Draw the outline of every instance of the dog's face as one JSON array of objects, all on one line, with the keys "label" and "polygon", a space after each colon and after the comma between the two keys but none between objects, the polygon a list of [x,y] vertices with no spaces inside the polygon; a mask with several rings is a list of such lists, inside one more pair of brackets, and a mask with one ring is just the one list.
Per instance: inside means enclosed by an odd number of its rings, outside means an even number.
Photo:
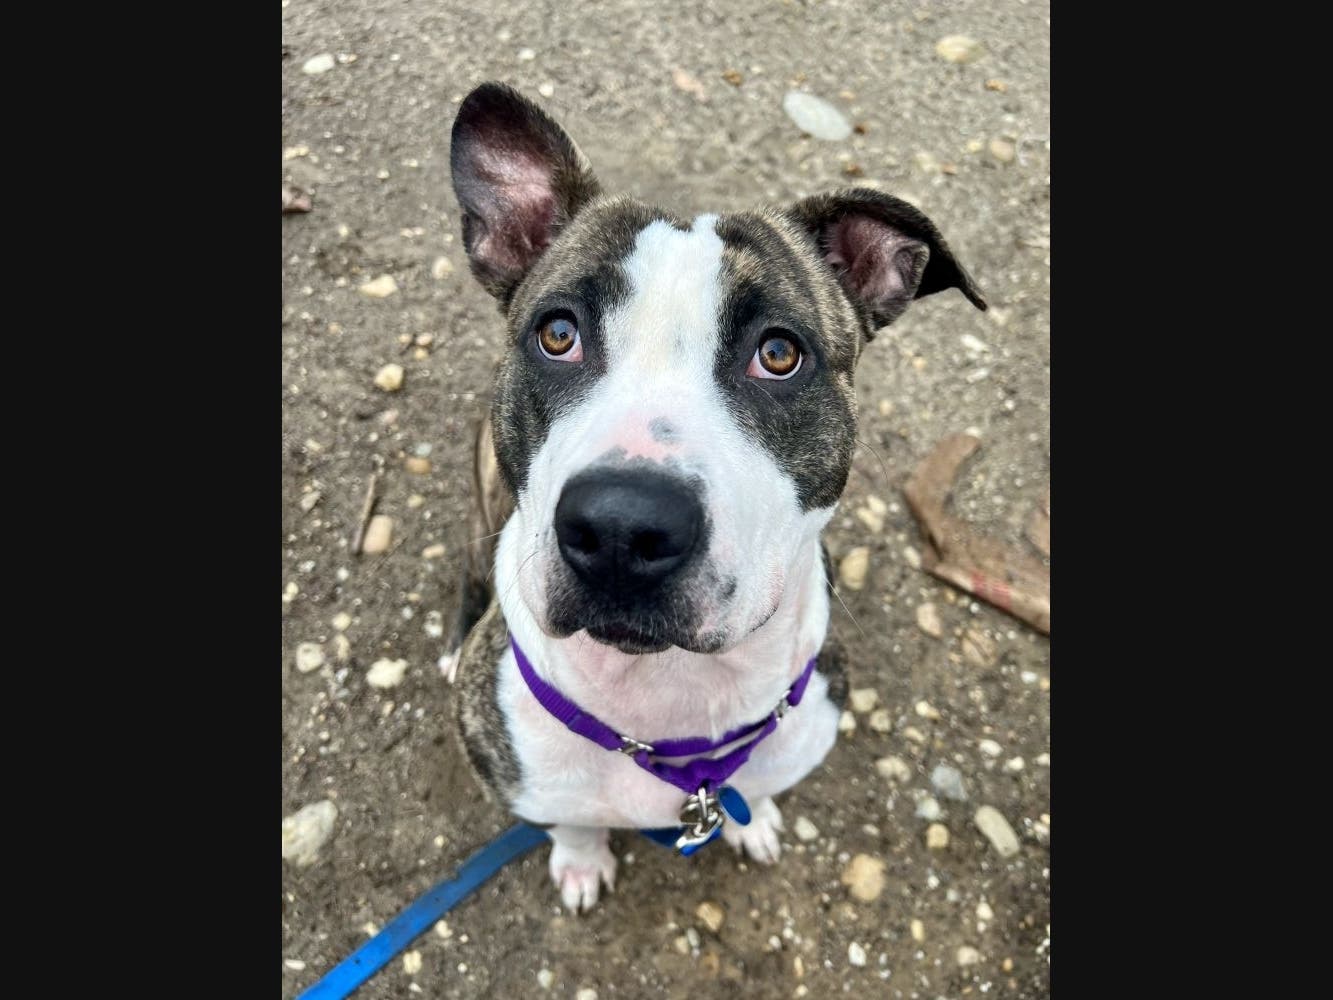
[{"label": "dog's face", "polygon": [[511,89],[489,83],[466,98],[454,127],[451,160],[473,274],[500,300],[512,336],[496,387],[491,420],[499,466],[516,499],[522,561],[515,585],[540,626],[556,637],[580,631],[632,654],[676,646],[702,653],[730,648],[767,620],[778,608],[794,564],[809,554],[847,480],[855,439],[854,367],[863,345],[919,295],[957,286],[982,309],[985,304],[928,219],[906,204],[868,189],[809,199],[789,209],[681,219],[630,200],[604,198],[580,153],[558,125]]}]

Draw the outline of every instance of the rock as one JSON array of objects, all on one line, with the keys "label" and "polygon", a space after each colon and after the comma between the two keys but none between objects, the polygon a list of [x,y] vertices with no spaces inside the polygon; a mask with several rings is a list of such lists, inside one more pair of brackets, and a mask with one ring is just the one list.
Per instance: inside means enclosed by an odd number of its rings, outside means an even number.
[{"label": "rock", "polygon": [[424,505],[426,498],[419,494],[411,494],[407,501],[407,507],[410,509],[417,509]]},{"label": "rock", "polygon": [[973,61],[984,53],[980,43],[967,35],[959,35],[951,35],[941,39],[935,46],[936,53],[945,60],[954,63],[967,63]]},{"label": "rock", "polygon": [[998,758],[1002,752],[1002,746],[997,742],[990,739],[983,739],[978,742],[978,749],[984,755],[991,758]]},{"label": "rock", "polygon": [[430,560],[443,558],[446,553],[446,546],[440,542],[424,548],[421,554],[422,558]]},{"label": "rock", "polygon": [[340,662],[346,662],[350,656],[350,644],[345,635],[340,633],[335,635],[333,640],[336,659]]},{"label": "rock", "polygon": [[418,974],[422,967],[422,957],[420,951],[416,950],[412,950],[403,954],[402,962],[404,971],[407,975],[412,976]]},{"label": "rock", "polygon": [[298,645],[295,656],[295,663],[299,672],[304,673],[312,672],[322,666],[326,660],[321,644],[307,642]]},{"label": "rock", "polygon": [[888,709],[881,708],[872,712],[868,721],[869,728],[873,731],[879,733],[888,733],[892,731],[892,720]]},{"label": "rock", "polygon": [[923,922],[918,919],[913,919],[910,924],[910,932],[913,940],[919,943],[923,943],[925,939],[925,930]]},{"label": "rock", "polygon": [[916,611],[916,621],[921,631],[934,638],[940,638],[943,633],[943,626],[937,608],[933,603],[927,602],[918,605]]},{"label": "rock", "polygon": [[1004,765],[1004,770],[1009,773],[1018,773],[1024,770],[1025,766],[1024,760],[1021,756],[1017,756],[1006,761]]},{"label": "rock", "polygon": [[719,904],[711,901],[704,901],[696,908],[695,915],[711,933],[716,934],[722,926],[725,918],[725,912]]},{"label": "rock", "polygon": [[284,966],[291,971],[301,971],[305,969],[306,965],[304,961],[297,959],[284,959]]},{"label": "rock", "polygon": [[446,920],[440,920],[435,924],[434,929],[437,934],[443,939],[448,940],[453,936],[453,932]]},{"label": "rock", "polygon": [[912,769],[902,758],[890,755],[877,760],[875,766],[879,775],[901,784],[908,782],[912,776]]},{"label": "rock", "polygon": [[543,82],[538,87],[538,93],[545,98],[549,98],[553,96],[554,92],[554,85],[549,82]]},{"label": "rock", "polygon": [[1042,753],[1035,758],[1036,765],[1042,767],[1050,767],[1050,757],[1049,753]]},{"label": "rock", "polygon": [[390,660],[386,658],[376,661],[369,669],[366,676],[367,682],[373,687],[383,689],[391,688],[401,683],[407,668],[407,663],[406,659]]},{"label": "rock", "polygon": [[301,508],[304,513],[309,513],[320,500],[323,495],[318,491],[312,491],[303,495],[299,503]]},{"label": "rock", "polygon": [[930,796],[924,796],[918,802],[914,815],[918,818],[924,819],[930,822],[938,820],[942,813],[942,808],[936,799]]},{"label": "rock", "polygon": [[991,139],[988,147],[991,154],[996,160],[1002,163],[1010,163],[1015,159],[1016,153],[1015,147],[1013,143],[999,138]]},{"label": "rock", "polygon": [[520,61],[532,61],[536,58],[536,54],[534,50],[530,48],[524,47],[517,52],[517,59]]},{"label": "rock", "polygon": [[390,363],[383,366],[375,376],[374,383],[377,387],[387,392],[397,391],[401,388],[404,377],[404,370],[400,364]]},{"label": "rock", "polygon": [[927,828],[925,841],[929,850],[942,850],[948,847],[950,837],[947,827],[939,823],[933,823]]},{"label": "rock", "polygon": [[438,610],[431,610],[427,612],[424,630],[428,637],[432,639],[438,639],[443,637],[444,629],[443,614]]},{"label": "rock", "polygon": [[1007,85],[1003,80],[993,78],[986,80],[985,85],[986,89],[997,92],[1007,92]]},{"label": "rock", "polygon": [[902,734],[906,739],[919,744],[923,744],[927,741],[924,734],[914,726],[908,726],[903,729]]},{"label": "rock", "polygon": [[415,475],[429,475],[432,469],[432,465],[429,459],[418,456],[409,456],[405,462],[405,467],[408,472]]},{"label": "rock", "polygon": [[539,986],[544,990],[549,990],[552,986],[554,982],[554,974],[548,968],[542,968],[537,975]]},{"label": "rock", "polygon": [[302,72],[307,75],[320,75],[332,69],[336,63],[334,57],[331,53],[325,52],[310,58],[302,65]]},{"label": "rock", "polygon": [[680,90],[690,94],[700,103],[706,103],[708,99],[707,90],[699,79],[682,68],[677,67],[672,69],[672,79],[675,86]]},{"label": "rock", "polygon": [[340,632],[345,631],[352,623],[352,616],[345,612],[338,612],[331,620],[331,624],[334,629]]},{"label": "rock", "polygon": [[960,772],[955,768],[939,763],[932,772],[930,779],[932,785],[942,796],[955,801],[964,801],[967,797]]},{"label": "rock", "polygon": [[976,910],[977,919],[989,922],[993,919],[994,915],[993,911],[989,904],[984,899],[978,903]]},{"label": "rock", "polygon": [[841,883],[849,887],[851,894],[855,899],[866,902],[873,901],[882,893],[885,882],[884,872],[887,865],[884,861],[865,854],[856,854],[841,875]]},{"label": "rock", "polygon": [[995,665],[997,654],[996,643],[991,639],[980,629],[973,627],[966,632],[962,641],[962,652],[965,660],[973,666],[985,668]]},{"label": "rock", "polygon": [[282,857],[301,867],[310,866],[317,858],[317,852],[331,837],[338,810],[332,801],[324,800],[305,806],[294,814],[282,820]]},{"label": "rock", "polygon": [[443,280],[454,272],[454,268],[450,260],[446,257],[440,256],[433,261],[431,268],[432,277],[437,280]]},{"label": "rock", "polygon": [[840,563],[839,574],[842,584],[850,589],[859,591],[863,588],[868,571],[869,557],[869,547],[861,546],[849,550]]},{"label": "rock", "polygon": [[576,992],[575,1000],[598,1000],[598,993],[596,989],[590,988],[582,988]]},{"label": "rock", "polygon": [[914,707],[915,713],[920,717],[933,721],[938,721],[941,717],[939,711],[933,707],[930,703],[924,700],[919,700]]},{"label": "rock", "polygon": [[911,568],[919,570],[922,565],[921,557],[918,551],[910,545],[903,549],[902,553],[904,560]]},{"label": "rock", "polygon": [[992,806],[983,805],[977,811],[974,817],[974,823],[987,838],[1000,856],[1005,859],[1016,855],[1020,849],[1019,842],[1011,826],[1002,814]]},{"label": "rock", "polygon": [[394,519],[385,515],[375,515],[369,522],[362,541],[362,552],[371,555],[383,553],[390,547],[394,525]]},{"label": "rock", "polygon": [[973,947],[964,945],[958,948],[956,955],[957,965],[964,966],[976,965],[979,962],[981,957],[978,951]]},{"label": "rock", "polygon": [[838,725],[838,731],[843,734],[849,734],[855,731],[857,727],[855,716],[851,711],[844,710],[841,715]]},{"label": "rock", "polygon": [[797,91],[789,91],[783,98],[783,110],[802,131],[818,139],[829,141],[841,141],[852,135],[852,126],[837,108],[818,97]]},{"label": "rock", "polygon": [[871,532],[877,534],[882,532],[884,527],[884,517],[880,514],[878,514],[866,507],[856,509],[855,514],[856,518]]},{"label": "rock", "polygon": [[805,816],[799,816],[794,825],[794,833],[801,840],[805,842],[809,842],[818,838],[819,834],[818,828]]},{"label": "rock", "polygon": [[867,957],[864,947],[860,944],[856,942],[851,942],[848,947],[848,960],[850,964],[857,967],[861,967],[865,966]]},{"label": "rock", "polygon": [[889,507],[883,500],[876,496],[872,495],[868,495],[866,499],[866,507],[870,509],[873,513],[883,516],[888,512]]},{"label": "rock", "polygon": [[394,294],[399,290],[396,281],[391,275],[383,275],[360,286],[358,290],[364,296],[382,299]]},{"label": "rock", "polygon": [[878,702],[878,692],[872,688],[851,689],[850,696],[850,704],[853,711],[859,714],[864,714],[872,710]]},{"label": "rock", "polygon": [[743,82],[743,77],[741,73],[734,69],[728,69],[722,73],[722,78],[734,87],[740,87]]},{"label": "rock", "polygon": [[1001,970],[1007,973],[1012,971],[1014,964],[1012,958],[1006,957],[1001,964]]},{"label": "rock", "polygon": [[673,945],[676,951],[684,956],[690,953],[690,944],[688,938],[684,935],[679,935],[673,941]]}]

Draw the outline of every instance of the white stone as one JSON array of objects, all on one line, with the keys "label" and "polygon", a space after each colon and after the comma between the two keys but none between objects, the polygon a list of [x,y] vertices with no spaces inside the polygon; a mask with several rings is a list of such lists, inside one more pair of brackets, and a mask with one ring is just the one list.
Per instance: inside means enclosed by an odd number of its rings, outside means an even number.
[{"label": "white stone", "polygon": [[383,275],[360,286],[358,290],[361,294],[371,298],[385,298],[397,292],[398,288],[396,281],[392,275]]},{"label": "white stone", "polygon": [[324,800],[306,806],[294,814],[282,820],[282,857],[301,867],[307,866],[317,860],[317,852],[331,836],[338,811],[333,802]]},{"label": "white stone", "polygon": [[890,755],[876,761],[876,769],[879,775],[902,784],[908,782],[912,776],[912,769],[903,759],[897,756]]},{"label": "white stone", "polygon": [[984,755],[991,758],[998,758],[1002,752],[1002,748],[999,743],[991,739],[981,739],[978,744],[979,751]]},{"label": "white stone", "polygon": [[809,842],[818,838],[819,834],[818,828],[805,816],[799,816],[795,822],[794,827],[795,835],[802,841]]},{"label": "white stone", "polygon": [[980,831],[985,835],[1002,858],[1009,858],[1019,853],[1020,847],[1018,839],[1006,818],[994,807],[984,804],[976,811],[974,822]]},{"label": "white stone", "polygon": [[296,650],[295,659],[296,666],[299,672],[308,673],[317,669],[325,663],[325,655],[320,644],[307,642],[299,645]]},{"label": "white stone", "polygon": [[851,689],[850,696],[851,709],[859,714],[864,714],[874,709],[878,701],[878,692],[872,688]]},{"label": "white stone", "polygon": [[335,57],[330,53],[325,52],[310,58],[302,65],[302,72],[308,75],[319,75],[333,68],[335,64]]},{"label": "white stone", "polygon": [[865,966],[867,958],[866,952],[862,945],[856,942],[851,942],[848,947],[848,960],[850,964],[857,967],[861,967]]},{"label": "white stone", "polygon": [[842,141],[852,134],[852,126],[836,107],[815,96],[797,91],[788,91],[783,100],[783,109],[790,119],[803,131],[816,138],[829,141]]},{"label": "white stone", "polygon": [[407,669],[407,661],[403,659],[394,660],[382,659],[372,664],[367,673],[367,682],[373,687],[384,689],[393,687],[401,683]]}]

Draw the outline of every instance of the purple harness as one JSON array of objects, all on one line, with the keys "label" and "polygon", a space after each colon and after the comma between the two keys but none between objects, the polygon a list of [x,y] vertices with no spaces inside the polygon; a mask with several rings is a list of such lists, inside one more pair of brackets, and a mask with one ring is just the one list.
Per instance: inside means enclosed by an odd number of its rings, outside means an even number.
[{"label": "purple harness", "polygon": [[[813,657],[771,713],[760,721],[733,729],[714,741],[703,737],[643,742],[621,734],[581,708],[540,677],[511,635],[510,641],[521,675],[541,706],[568,729],[608,750],[623,752],[649,773],[683,791],[687,797],[680,816],[684,828],[642,832],[659,842],[674,845],[682,854],[689,855],[716,837],[724,824],[724,811],[743,826],[750,821],[749,809],[738,791],[724,784],[749,758],[755,747],[776,729],[785,713],[799,704],[817,663]],[[745,741],[718,758],[700,757],[739,741]],[[684,763],[670,764],[661,758],[695,758]]]}]

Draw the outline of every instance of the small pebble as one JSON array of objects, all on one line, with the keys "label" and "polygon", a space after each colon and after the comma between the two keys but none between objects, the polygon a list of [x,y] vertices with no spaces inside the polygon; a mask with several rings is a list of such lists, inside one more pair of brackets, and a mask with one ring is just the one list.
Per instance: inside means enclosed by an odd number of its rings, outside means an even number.
[{"label": "small pebble", "polygon": [[869,547],[860,546],[849,550],[840,563],[839,573],[842,583],[851,590],[861,590],[864,585],[868,570],[869,558]]},{"label": "small pebble", "polygon": [[856,509],[855,514],[856,518],[871,532],[877,534],[882,532],[884,527],[884,517],[880,514],[875,513],[868,508],[864,507]]},{"label": "small pebble", "polygon": [[734,69],[729,69],[723,72],[722,76],[724,80],[733,86],[738,87],[742,85],[743,81],[743,77],[741,73]]},{"label": "small pebble", "polygon": [[432,469],[432,465],[429,459],[418,456],[409,456],[405,462],[405,467],[408,472],[415,475],[429,475]]},{"label": "small pebble", "polygon": [[968,946],[962,946],[957,950],[956,957],[957,963],[961,966],[968,966],[976,964],[980,961],[980,954],[974,947]]},{"label": "small pebble", "polygon": [[995,664],[997,651],[995,642],[988,637],[981,630],[974,627],[969,629],[965,634],[962,641],[962,650],[965,660],[974,666],[981,667],[989,667]]},{"label": "small pebble", "polygon": [[303,495],[300,501],[300,507],[304,513],[309,513],[320,500],[322,495],[319,491],[312,491]]},{"label": "small pebble", "polygon": [[1015,159],[1016,153],[1014,144],[1002,139],[997,138],[991,140],[989,144],[989,150],[992,156],[998,161],[1004,163],[1010,163]]},{"label": "small pebble", "polygon": [[809,842],[818,838],[819,834],[818,828],[805,816],[799,816],[794,825],[794,831],[796,836],[802,841]]},{"label": "small pebble", "polygon": [[916,942],[921,943],[925,941],[925,930],[923,922],[918,919],[912,919],[910,926],[910,932],[912,937]]},{"label": "small pebble", "polygon": [[696,949],[700,947],[701,939],[696,929],[692,927],[686,928],[686,937],[691,949]]},{"label": "small pebble", "polygon": [[987,902],[983,900],[976,906],[976,915],[979,920],[987,921],[991,921],[994,916],[993,910]]},{"label": "small pebble", "polygon": [[875,766],[880,776],[904,784],[909,781],[912,776],[912,769],[901,757],[891,755],[877,760]]},{"label": "small pebble", "polygon": [[892,731],[892,721],[890,713],[888,709],[881,708],[872,712],[868,721],[869,728],[873,731],[879,733],[888,733]]},{"label": "small pebble", "polygon": [[858,714],[864,714],[872,710],[878,702],[878,692],[872,688],[851,689],[850,696],[851,709]]},{"label": "small pebble", "polygon": [[844,710],[841,715],[838,726],[838,731],[843,734],[851,734],[856,730],[857,726],[856,720],[854,714],[850,711]]},{"label": "small pebble", "polygon": [[518,61],[531,61],[536,58],[536,54],[533,49],[524,47],[520,49],[517,54]]},{"label": "small pebble", "polygon": [[968,352],[977,354],[989,352],[990,348],[986,343],[970,333],[962,334],[960,339],[963,346]]},{"label": "small pebble", "polygon": [[947,765],[940,764],[935,767],[930,777],[931,784],[940,794],[949,799],[957,801],[964,801],[967,797],[961,774],[957,769]]},{"label": "small pebble", "polygon": [[1042,767],[1050,767],[1050,757],[1049,753],[1041,753],[1035,760],[1036,765]]},{"label": "small pebble", "polygon": [[926,846],[931,850],[942,850],[948,847],[950,837],[948,829],[940,823],[932,823],[926,830]]},{"label": "small pebble", "polygon": [[984,755],[991,758],[998,758],[1002,752],[1002,746],[997,742],[990,739],[981,739],[978,744],[978,749]]},{"label": "small pebble", "polygon": [[554,85],[549,82],[543,82],[538,87],[538,91],[541,96],[548,98],[552,97],[554,93]]},{"label": "small pebble", "polygon": [[438,936],[446,940],[450,939],[454,935],[446,920],[440,920],[435,925],[434,929]]},{"label": "small pebble", "polygon": [[689,954],[690,950],[690,946],[688,938],[683,935],[679,935],[673,941],[673,946],[677,952],[683,955]]},{"label": "small pebble", "polygon": [[282,820],[282,857],[301,867],[308,866],[316,860],[318,851],[332,835],[338,810],[332,801],[324,800],[305,806],[294,814]]},{"label": "small pebble", "polygon": [[940,638],[943,633],[943,626],[936,607],[933,603],[927,602],[919,605],[916,610],[916,621],[921,631],[934,638]]},{"label": "small pebble", "polygon": [[294,971],[301,971],[305,969],[306,965],[304,961],[297,959],[284,959],[284,966],[288,969]]},{"label": "small pebble", "polygon": [[404,953],[402,962],[404,971],[409,976],[418,974],[422,967],[422,957],[420,951],[414,950]]},{"label": "small pebble", "polygon": [[974,817],[974,823],[987,838],[1002,858],[1009,858],[1019,853],[1020,847],[1018,839],[1006,818],[994,807],[984,804],[977,811]]},{"label": "small pebble", "polygon": [[444,557],[446,553],[446,546],[440,542],[427,547],[421,553],[423,559],[439,559]]},{"label": "small pebble", "polygon": [[989,90],[1002,93],[1007,91],[1007,85],[1003,80],[993,78],[986,81],[985,84],[986,89]]},{"label": "small pebble", "polygon": [[298,671],[302,673],[308,673],[317,669],[325,663],[325,655],[322,648],[319,644],[306,642],[299,645],[296,650],[295,661]]},{"label": "small pebble", "polygon": [[840,876],[841,883],[848,886],[852,896],[861,901],[868,902],[878,898],[884,889],[886,864],[883,860],[864,854],[856,854]]},{"label": "small pebble", "polygon": [[334,56],[330,53],[325,52],[310,58],[302,65],[302,72],[308,75],[319,75],[333,68],[335,64]]},{"label": "small pebble", "polygon": [[696,908],[695,915],[709,931],[715,934],[721,929],[725,918],[725,912],[719,904],[711,901],[704,901]]},{"label": "small pebble", "polygon": [[383,275],[360,286],[358,290],[363,295],[373,298],[385,298],[397,292],[398,286],[393,276],[389,275]]},{"label": "small pebble", "polygon": [[886,514],[889,509],[888,505],[879,497],[872,495],[868,495],[866,499],[866,506],[873,512],[880,515]]},{"label": "small pebble", "polygon": [[941,717],[939,711],[936,709],[925,700],[920,700],[915,704],[914,709],[917,715],[923,718],[933,721],[938,721]]},{"label": "small pebble", "polygon": [[402,387],[404,376],[404,370],[400,364],[390,363],[383,366],[375,376],[374,383],[378,388],[387,392],[397,391]]},{"label": "small pebble", "polygon": [[548,991],[552,986],[554,982],[554,974],[548,968],[542,968],[537,975],[538,982],[541,988]]},{"label": "small pebble", "polygon": [[852,135],[852,126],[836,107],[813,95],[797,91],[789,91],[783,98],[783,110],[801,130],[818,139],[830,141],[841,141]]},{"label": "small pebble", "polygon": [[334,629],[340,632],[345,631],[351,625],[353,620],[351,615],[346,612],[338,612],[331,620],[331,624]]},{"label": "small pebble", "polygon": [[903,549],[902,553],[904,560],[912,569],[920,569],[922,564],[919,552],[911,546],[908,546]]},{"label": "small pebble", "polygon": [[361,551],[366,554],[374,555],[387,551],[391,543],[394,526],[394,519],[386,515],[375,515],[369,522],[363,538]]},{"label": "small pebble", "polygon": [[437,280],[442,280],[448,276],[453,272],[454,268],[452,264],[448,258],[442,256],[436,258],[432,264],[431,271],[433,277]]},{"label": "small pebble", "polygon": [[941,39],[935,46],[935,51],[941,58],[954,63],[967,63],[973,61],[982,54],[981,44],[967,35],[959,35],[951,35]]},{"label": "small pebble", "polygon": [[407,507],[410,509],[417,509],[424,505],[425,501],[425,497],[419,494],[411,494],[407,501]]},{"label": "small pebble", "polygon": [[918,729],[912,726],[908,726],[903,729],[902,734],[906,739],[919,744],[923,744],[927,741],[925,735]]},{"label": "small pebble", "polygon": [[1014,965],[1012,958],[1006,956],[1001,965],[1002,971],[1007,973],[1012,971]]},{"label": "small pebble", "polygon": [[851,965],[858,967],[863,967],[866,963],[867,958],[865,950],[862,945],[856,942],[852,942],[848,947],[848,960]]},{"label": "small pebble", "polygon": [[386,658],[377,661],[368,669],[366,681],[373,687],[383,689],[391,688],[401,683],[407,668],[407,663],[406,659],[390,660]]},{"label": "small pebble", "polygon": [[431,333],[421,333],[415,338],[414,343],[419,347],[423,347],[427,348],[433,345],[434,337]]},{"label": "small pebble", "polygon": [[915,817],[923,819],[932,822],[938,819],[942,813],[942,809],[938,801],[934,798],[930,796],[925,796],[919,800],[915,810]]},{"label": "small pebble", "polygon": [[1005,762],[1004,767],[1005,771],[1012,773],[1018,773],[1025,769],[1025,763],[1023,758],[1020,756],[1011,759]]}]

